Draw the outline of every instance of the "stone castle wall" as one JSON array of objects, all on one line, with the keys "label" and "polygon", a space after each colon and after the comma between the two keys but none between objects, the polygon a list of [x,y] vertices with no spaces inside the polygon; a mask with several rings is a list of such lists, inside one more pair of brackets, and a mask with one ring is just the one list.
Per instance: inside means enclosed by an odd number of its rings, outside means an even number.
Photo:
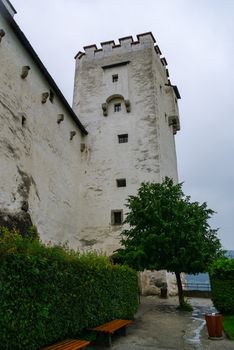
[{"label": "stone castle wall", "polygon": [[[179,119],[177,101],[179,94],[177,88],[170,83],[166,59],[161,57],[161,52],[151,33],[139,34],[135,42],[132,37],[120,38],[118,46],[112,41],[101,44],[101,50],[93,45],[84,48],[86,52],[79,52],[76,57],[76,70],[73,107],[89,134],[87,136],[84,128],[69,109],[54,84],[48,76],[48,71],[41,69],[38,57],[29,52],[22,43],[21,39],[4,16],[0,16],[0,82],[0,226],[16,226],[23,230],[31,224],[35,224],[43,241],[61,242],[68,241],[71,247],[75,248],[99,250],[111,255],[119,246],[120,233],[123,227],[113,223],[113,211],[121,211],[124,220],[127,210],[125,206],[127,197],[135,194],[143,181],[151,181],[160,182],[167,175],[177,181],[177,169],[174,136],[179,129]],[[146,273],[145,283],[141,286],[147,290],[158,290],[160,283],[166,282],[169,286],[174,278],[162,272],[158,275]],[[126,187],[117,187],[117,179],[126,179]],[[128,134],[128,142],[120,143],[119,136]],[[116,105],[120,105],[121,111],[115,112]],[[113,81],[114,75],[118,75],[117,81]]]},{"label": "stone castle wall", "polygon": [[[68,240],[73,247],[76,243],[76,237],[79,230],[82,201],[79,192],[79,187],[81,179],[81,156],[80,145],[83,141],[83,137],[79,129],[56,94],[50,92],[51,87],[31,57],[20,42],[4,17],[0,15],[0,29],[4,30],[5,34],[2,38],[0,45],[0,172],[1,176],[0,187],[0,226],[14,225],[23,228],[33,222],[36,226],[43,240],[56,242]],[[72,131],[77,134],[70,140]],[[47,96],[46,100],[43,104],[41,100]],[[23,71],[28,76],[22,77]],[[63,120],[59,123],[59,118]]]},{"label": "stone castle wall", "polygon": [[[120,44],[116,46],[113,41],[101,43],[102,49],[97,49],[96,45],[86,46],[84,53],[79,52],[76,57],[76,71],[74,93],[73,108],[89,132],[87,139],[87,151],[84,155],[83,182],[83,195],[84,211],[82,217],[82,228],[80,232],[80,246],[85,249],[100,249],[110,254],[119,246],[119,235],[123,226],[113,225],[111,214],[112,210],[123,210],[123,217],[127,210],[125,206],[127,197],[136,193],[142,181],[152,181],[159,182],[167,175],[177,180],[177,170],[174,140],[175,129],[168,119],[172,112],[178,116],[178,110],[175,103],[176,97],[172,86],[168,86],[168,73],[160,54],[159,48],[155,46],[154,39],[151,33],[146,33],[138,36],[138,41],[133,41],[132,37],[119,39]],[[128,134],[128,143],[118,143],[118,136],[122,134]],[[117,188],[116,179],[126,179],[126,187]],[[121,110],[117,114],[114,110],[116,104],[121,104]],[[113,76],[118,75],[118,81],[113,82]]]}]

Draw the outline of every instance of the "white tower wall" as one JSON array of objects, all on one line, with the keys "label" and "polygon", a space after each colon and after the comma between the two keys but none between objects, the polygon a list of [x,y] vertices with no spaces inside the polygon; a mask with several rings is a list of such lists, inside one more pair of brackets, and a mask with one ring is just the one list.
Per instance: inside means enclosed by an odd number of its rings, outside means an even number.
[{"label": "white tower wall", "polygon": [[[127,210],[125,204],[128,196],[135,194],[143,181],[160,182],[165,176],[169,176],[178,181],[174,135],[179,128],[179,122],[176,93],[178,89],[170,84],[166,67],[166,59],[161,59],[159,47],[155,47],[155,40],[151,33],[146,33],[137,36],[138,40],[134,42],[131,36],[119,40],[121,44],[117,45],[112,41],[101,43],[102,49],[97,49],[96,45],[87,46],[84,53],[79,52],[76,57],[76,67],[73,108],[88,131],[85,149],[82,155],[83,168],[82,183],[83,207],[81,229],[79,236],[80,247],[86,249],[90,248],[103,250],[109,254],[119,247],[119,234],[124,226],[114,224],[112,210],[123,211],[123,220]],[[126,187],[117,187],[116,179],[126,179]],[[119,143],[118,135],[128,135],[128,142]],[[121,104],[121,111],[114,111],[115,106]]]}]

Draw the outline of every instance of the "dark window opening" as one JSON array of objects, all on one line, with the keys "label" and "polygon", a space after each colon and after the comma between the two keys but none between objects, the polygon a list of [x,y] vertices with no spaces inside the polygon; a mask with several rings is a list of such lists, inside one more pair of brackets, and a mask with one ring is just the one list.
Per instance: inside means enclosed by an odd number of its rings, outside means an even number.
[{"label": "dark window opening", "polygon": [[126,187],[126,179],[124,178],[120,179],[117,179],[116,181],[117,187]]},{"label": "dark window opening", "polygon": [[21,125],[24,126],[25,126],[26,122],[26,118],[23,114],[21,117]]},{"label": "dark window opening", "polygon": [[121,225],[123,221],[123,210],[112,210],[111,213],[111,224],[114,225]]},{"label": "dark window opening", "polygon": [[112,82],[117,82],[118,80],[118,74],[114,74],[116,75],[112,75]]},{"label": "dark window opening", "polygon": [[127,143],[128,141],[128,134],[120,134],[122,135],[118,135],[118,142],[121,143]]},{"label": "dark window opening", "polygon": [[53,103],[54,97],[54,92],[51,90],[50,89],[49,98],[50,102]]},{"label": "dark window opening", "polygon": [[116,103],[118,104],[114,104],[114,112],[120,112],[121,110],[121,103]]}]

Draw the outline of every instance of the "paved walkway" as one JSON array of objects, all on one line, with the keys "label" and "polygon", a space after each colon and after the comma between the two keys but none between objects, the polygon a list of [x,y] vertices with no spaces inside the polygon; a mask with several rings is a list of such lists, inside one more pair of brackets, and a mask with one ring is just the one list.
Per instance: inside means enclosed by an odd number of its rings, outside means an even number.
[{"label": "paved walkway", "polygon": [[[204,319],[204,314],[208,312],[212,312],[213,308],[211,301],[208,299],[198,299],[192,298],[190,301],[194,308],[193,313],[185,312],[181,312],[176,309],[178,302],[177,298],[162,299],[155,297],[142,297],[141,304],[134,323],[127,328],[127,336],[113,336],[112,350],[191,350],[195,349],[202,350],[234,350],[234,341],[229,341],[225,336],[223,340],[209,340]],[[88,349],[106,349],[104,346],[98,347],[96,346]]]}]

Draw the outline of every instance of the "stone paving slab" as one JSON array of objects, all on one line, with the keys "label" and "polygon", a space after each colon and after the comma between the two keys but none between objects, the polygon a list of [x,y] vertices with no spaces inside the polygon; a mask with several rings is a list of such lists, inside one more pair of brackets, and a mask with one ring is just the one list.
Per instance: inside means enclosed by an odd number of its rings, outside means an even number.
[{"label": "stone paving slab", "polygon": [[[113,336],[112,350],[201,350],[234,350],[234,341],[230,341],[225,336],[223,340],[209,340],[204,319],[204,314],[213,310],[212,302],[208,299],[200,299],[191,298],[190,301],[194,307],[194,312],[181,312],[176,309],[178,302],[177,298],[161,299],[156,296],[150,297],[142,297],[139,309],[133,324],[127,327],[127,336]],[[100,350],[109,348],[102,346],[93,346],[86,349]]]}]

